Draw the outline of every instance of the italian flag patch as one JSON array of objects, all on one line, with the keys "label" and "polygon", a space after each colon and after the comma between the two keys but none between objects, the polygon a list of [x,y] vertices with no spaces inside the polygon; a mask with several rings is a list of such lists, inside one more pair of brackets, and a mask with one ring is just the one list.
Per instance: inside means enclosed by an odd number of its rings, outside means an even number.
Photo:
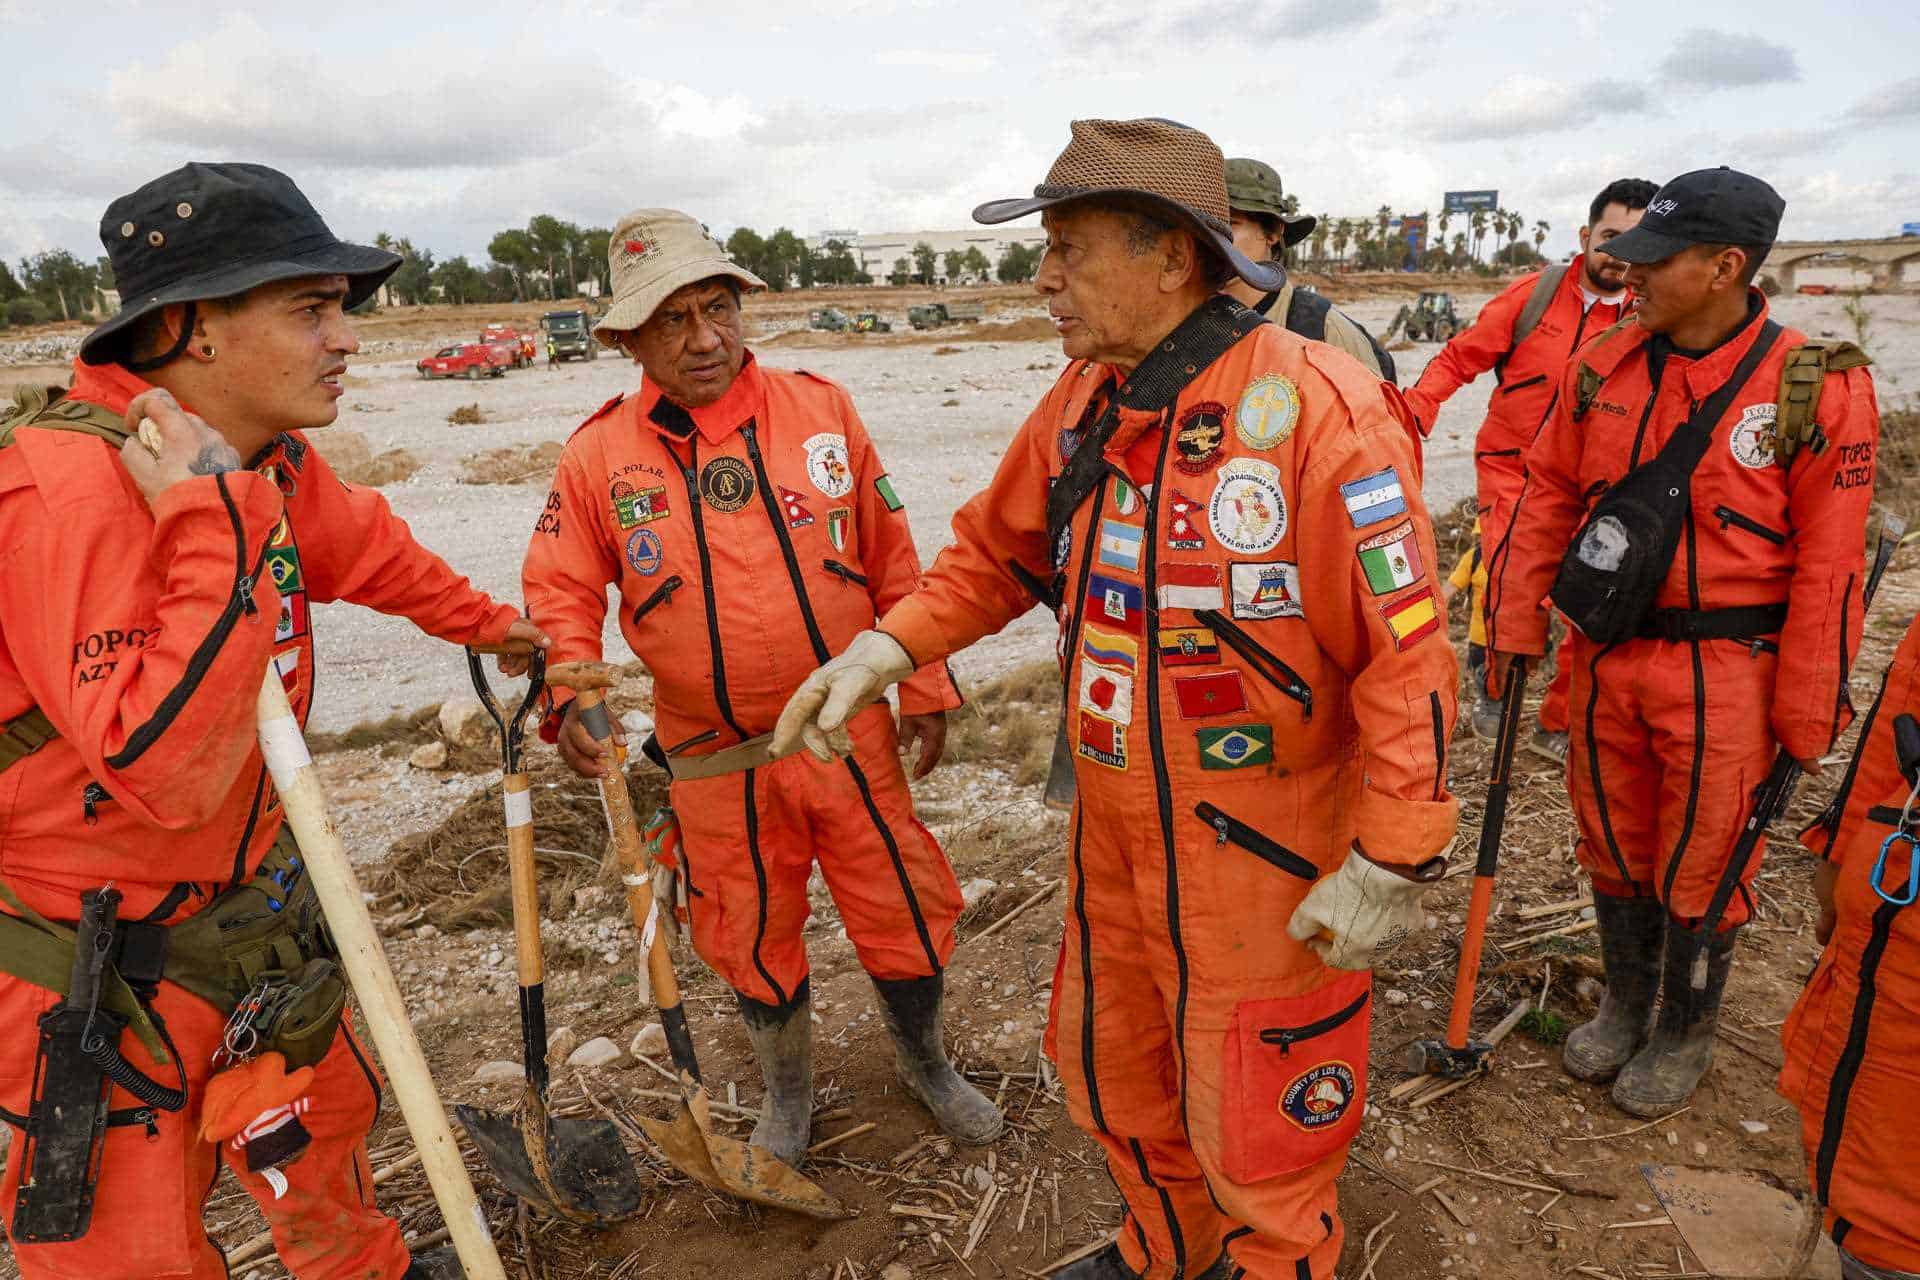
[{"label": "italian flag patch", "polygon": [[890,476],[883,474],[875,480],[875,488],[889,511],[897,512],[902,509],[904,505],[897,495],[891,483]]}]

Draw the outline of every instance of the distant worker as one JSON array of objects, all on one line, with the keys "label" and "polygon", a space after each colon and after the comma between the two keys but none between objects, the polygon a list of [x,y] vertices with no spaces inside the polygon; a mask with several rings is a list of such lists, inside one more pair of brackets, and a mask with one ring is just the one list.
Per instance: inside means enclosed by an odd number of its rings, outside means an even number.
[{"label": "distant worker", "polygon": [[[1636,225],[1657,187],[1644,179],[1619,179],[1607,185],[1591,202],[1588,221],[1578,232],[1582,252],[1568,263],[1549,266],[1521,277],[1483,307],[1473,325],[1456,336],[1432,359],[1405,397],[1426,431],[1431,432],[1441,405],[1463,386],[1491,368],[1498,384],[1474,441],[1477,513],[1484,564],[1499,543],[1524,476],[1524,453],[1546,423],[1558,399],[1560,375],[1574,351],[1628,314],[1633,298],[1625,282],[1627,264],[1607,254],[1603,246]],[[1562,660],[1548,686],[1536,728],[1525,745],[1559,764],[1566,760],[1569,723],[1567,666]],[[1475,733],[1490,740],[1497,732],[1499,713],[1482,680],[1476,680],[1470,718]]]},{"label": "distant worker", "polygon": [[1587,345],[1559,378],[1553,416],[1531,449],[1507,537],[1490,558],[1489,637],[1497,683],[1517,656],[1545,652],[1548,598],[1575,627],[1563,650],[1580,719],[1567,771],[1579,836],[1575,854],[1593,885],[1607,989],[1597,1017],[1571,1033],[1562,1055],[1567,1073],[1592,1083],[1613,1079],[1613,1102],[1634,1116],[1660,1116],[1686,1103],[1711,1061],[1717,1020],[1740,929],[1750,916],[1760,848],[1735,859],[1757,786],[1782,747],[1811,775],[1853,714],[1847,682],[1862,630],[1862,560],[1879,422],[1871,376],[1853,345],[1815,343],[1775,322],[1753,280],[1777,235],[1785,202],[1760,179],[1725,168],[1687,173],[1658,190],[1639,225],[1608,244],[1640,301],[1636,320]]},{"label": "distant worker", "polygon": [[1263,162],[1245,157],[1226,160],[1225,173],[1234,246],[1252,261],[1282,272],[1282,283],[1266,291],[1235,277],[1224,291],[1275,323],[1306,338],[1327,343],[1353,357],[1376,376],[1392,384],[1397,378],[1393,359],[1361,325],[1314,290],[1298,288],[1285,274],[1285,251],[1311,235],[1318,220],[1313,216],[1289,211],[1278,171]]},{"label": "distant worker", "polygon": [[[921,569],[903,505],[845,388],[809,372],[766,368],[744,344],[740,294],[766,287],[684,212],[642,208],[619,221],[608,250],[615,299],[592,336],[633,358],[643,373],[638,390],[607,402],[569,438],[526,554],[522,577],[529,610],[552,633],[556,659],[599,660],[610,585],[617,589],[620,634],[653,675],[659,749],[675,775],[662,832],[678,827],[678,854],[654,887],[669,918],[684,895],[695,950],[732,987],[767,1090],[752,1142],[788,1162],[801,1160],[811,1139],[813,1015],[805,940],[809,880],[817,863],[880,1001],[901,1081],[950,1136],[979,1145],[1002,1132],[1002,1113],[957,1073],[943,1049],[943,982],[963,901],[952,868],[934,837],[917,819],[898,748],[919,747],[917,777],[937,764],[960,692],[943,664],[930,663],[902,684],[900,728],[884,702],[852,718],[853,757],[824,765],[807,756],[704,764],[705,757],[765,734],[799,682],[912,589]],[[551,724],[565,761],[586,777],[610,767],[570,700]]]},{"label": "distant worker", "polygon": [[1920,621],[1914,622],[1897,649],[1831,814],[1802,835],[1802,842],[1825,859],[1814,878],[1821,912],[1816,934],[1825,951],[1781,1032],[1785,1059],[1778,1091],[1798,1106],[1810,1185],[1825,1214],[1825,1227],[1841,1251],[1844,1280],[1910,1280],[1920,1273],[1920,1164],[1914,1159],[1911,1116],[1920,1088],[1920,869],[1913,858],[1920,817],[1914,806],[1913,726],[1906,726],[1905,760],[1896,724],[1920,716]]}]

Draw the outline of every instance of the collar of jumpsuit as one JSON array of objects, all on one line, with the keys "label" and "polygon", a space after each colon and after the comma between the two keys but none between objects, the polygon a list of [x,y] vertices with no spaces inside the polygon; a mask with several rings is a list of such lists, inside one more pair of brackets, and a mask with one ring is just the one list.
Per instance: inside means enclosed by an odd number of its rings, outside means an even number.
[{"label": "collar of jumpsuit", "polygon": [[719,444],[750,420],[764,417],[766,394],[763,376],[754,353],[745,351],[741,369],[728,390],[717,400],[704,406],[688,408],[670,400],[651,376],[644,376],[639,394],[641,413],[659,424],[663,433],[679,438],[685,438],[653,415],[663,399],[680,413],[691,418],[701,437],[708,444]]},{"label": "collar of jumpsuit", "polygon": [[[1758,336],[1769,310],[1764,295],[1756,288],[1750,288],[1748,313],[1742,325],[1712,350],[1704,352],[1686,351],[1667,345],[1661,359],[1664,373],[1682,376],[1689,399],[1696,403],[1706,400],[1726,382]],[[1658,335],[1648,334],[1635,325],[1622,331],[1623,341],[1609,340],[1583,352],[1580,360],[1603,378],[1609,377],[1633,352],[1662,341]]]},{"label": "collar of jumpsuit", "polygon": [[[153,387],[151,383],[117,364],[85,364],[76,358],[74,362],[74,377],[67,396],[123,414],[134,398]],[[183,405],[183,411],[192,411]]]}]

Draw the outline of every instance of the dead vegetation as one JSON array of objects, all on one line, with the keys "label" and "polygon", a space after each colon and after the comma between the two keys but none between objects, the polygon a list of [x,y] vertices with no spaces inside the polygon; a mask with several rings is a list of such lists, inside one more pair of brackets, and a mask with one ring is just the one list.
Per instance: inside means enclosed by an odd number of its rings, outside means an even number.
[{"label": "dead vegetation", "polygon": [[313,755],[370,748],[377,749],[383,757],[403,757],[413,748],[438,739],[439,704],[435,703],[404,713],[399,713],[377,720],[362,721],[340,732],[309,732],[306,737],[309,750]]},{"label": "dead vegetation", "polygon": [[1910,404],[1882,413],[1880,446],[1876,460],[1875,497],[1877,503],[1902,515],[1911,521],[1920,520],[1920,410]]},{"label": "dead vegetation", "polygon": [[314,432],[311,439],[334,472],[345,482],[370,487],[380,487],[401,482],[409,478],[424,465],[413,453],[404,449],[390,449],[375,456],[365,435],[356,431],[330,428]]},{"label": "dead vegetation", "polygon": [[562,452],[562,444],[556,441],[545,441],[531,445],[521,445],[488,450],[470,457],[462,463],[461,483],[474,485],[515,484],[550,476],[556,468]]},{"label": "dead vegetation", "polygon": [[447,414],[446,421],[452,425],[477,425],[485,421],[484,414],[478,402],[458,406]]},{"label": "dead vegetation", "polygon": [[1060,680],[1056,664],[1043,660],[1022,665],[971,691],[967,705],[951,716],[946,750],[949,761],[990,764],[1007,772],[1015,786],[1025,787],[1039,783],[1047,777],[1061,702]]}]

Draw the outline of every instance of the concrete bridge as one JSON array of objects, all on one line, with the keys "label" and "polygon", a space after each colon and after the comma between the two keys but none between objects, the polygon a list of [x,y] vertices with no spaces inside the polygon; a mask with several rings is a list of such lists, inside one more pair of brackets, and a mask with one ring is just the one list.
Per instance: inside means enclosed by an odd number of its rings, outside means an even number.
[{"label": "concrete bridge", "polygon": [[1809,267],[1840,267],[1869,272],[1873,290],[1890,290],[1920,287],[1920,269],[1909,265],[1920,259],[1920,237],[1897,237],[1882,239],[1776,242],[1764,263],[1763,271],[1774,278],[1784,292],[1794,292],[1798,270]]}]

